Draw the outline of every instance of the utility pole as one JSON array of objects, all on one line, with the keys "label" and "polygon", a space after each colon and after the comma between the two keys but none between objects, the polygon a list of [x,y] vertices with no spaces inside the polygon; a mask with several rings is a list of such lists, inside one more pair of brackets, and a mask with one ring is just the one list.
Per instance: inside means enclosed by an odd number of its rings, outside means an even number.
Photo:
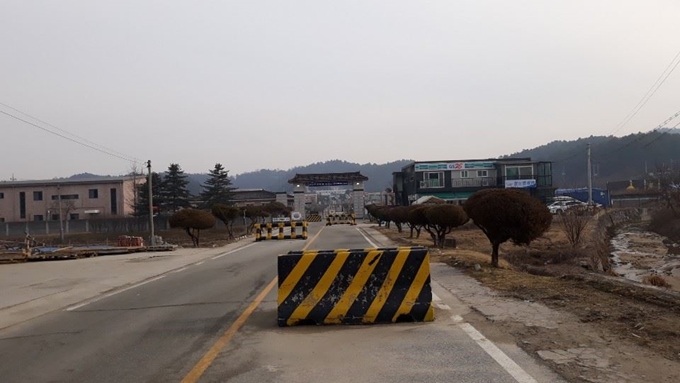
[{"label": "utility pole", "polygon": [[591,151],[591,145],[592,144],[588,143],[587,150],[587,159],[588,173],[587,171],[588,177],[588,205],[591,206],[593,205],[592,190],[592,172]]},{"label": "utility pole", "polygon": [[149,159],[147,163],[148,173],[148,181],[149,209],[150,231],[151,234],[150,241],[151,246],[155,246],[155,235],[154,228],[153,205],[152,182],[152,177],[151,162]]},{"label": "utility pole", "polygon": [[64,232],[63,217],[61,199],[60,185],[57,185],[58,193],[58,200],[59,218],[60,234],[60,238],[62,245],[64,242]]}]

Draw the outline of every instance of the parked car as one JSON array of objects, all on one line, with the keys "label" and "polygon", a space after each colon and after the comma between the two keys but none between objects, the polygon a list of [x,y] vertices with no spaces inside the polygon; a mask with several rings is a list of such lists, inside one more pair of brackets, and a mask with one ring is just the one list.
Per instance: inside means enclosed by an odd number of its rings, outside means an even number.
[{"label": "parked car", "polygon": [[567,211],[568,209],[576,207],[586,207],[587,205],[586,203],[576,200],[570,200],[566,201],[557,201],[547,206],[551,214],[561,214]]}]

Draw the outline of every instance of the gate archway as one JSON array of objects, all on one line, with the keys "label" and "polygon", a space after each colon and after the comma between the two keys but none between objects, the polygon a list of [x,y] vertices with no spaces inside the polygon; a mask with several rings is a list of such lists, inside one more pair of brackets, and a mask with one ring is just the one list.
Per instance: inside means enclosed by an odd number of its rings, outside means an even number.
[{"label": "gate archway", "polygon": [[353,212],[356,218],[363,218],[364,212],[364,184],[369,178],[358,172],[340,173],[297,174],[287,182],[294,185],[294,210],[300,212],[306,219],[305,210],[305,193],[306,187],[341,186],[352,186],[352,190],[353,194],[352,198]]}]

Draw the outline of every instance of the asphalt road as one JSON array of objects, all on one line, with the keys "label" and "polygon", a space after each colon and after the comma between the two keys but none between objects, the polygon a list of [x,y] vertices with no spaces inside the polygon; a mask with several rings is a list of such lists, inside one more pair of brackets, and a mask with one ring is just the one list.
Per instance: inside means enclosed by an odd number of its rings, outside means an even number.
[{"label": "asphalt road", "polygon": [[[0,331],[0,382],[180,382],[183,378],[187,382],[412,382],[532,382],[511,376],[507,367],[493,359],[446,310],[437,309],[438,318],[434,323],[369,326],[338,326],[279,328],[276,324],[276,288],[272,289],[257,306],[251,302],[276,278],[276,256],[291,250],[299,250],[309,243],[321,226],[312,227],[309,240],[269,241],[249,244],[243,248],[161,276],[113,295],[66,308]],[[322,229],[310,249],[361,248],[381,244],[366,238],[357,227],[335,226]],[[213,356],[198,374],[194,367],[212,351]],[[240,316],[246,324],[231,335],[226,336]],[[241,315],[250,307],[255,310],[248,318]]]}]

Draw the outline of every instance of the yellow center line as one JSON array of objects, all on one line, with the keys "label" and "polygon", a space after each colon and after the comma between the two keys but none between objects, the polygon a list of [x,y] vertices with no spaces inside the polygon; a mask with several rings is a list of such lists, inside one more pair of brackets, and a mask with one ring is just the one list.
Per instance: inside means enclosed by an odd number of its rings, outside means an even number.
[{"label": "yellow center line", "polygon": [[[196,383],[210,366],[221,351],[231,340],[238,331],[245,323],[259,305],[274,287],[279,279],[276,276],[249,305],[244,311],[236,320],[215,343],[198,362],[186,376],[182,379],[181,383]],[[322,232],[324,227],[322,227],[320,231],[305,245],[302,251],[306,251]]]}]

